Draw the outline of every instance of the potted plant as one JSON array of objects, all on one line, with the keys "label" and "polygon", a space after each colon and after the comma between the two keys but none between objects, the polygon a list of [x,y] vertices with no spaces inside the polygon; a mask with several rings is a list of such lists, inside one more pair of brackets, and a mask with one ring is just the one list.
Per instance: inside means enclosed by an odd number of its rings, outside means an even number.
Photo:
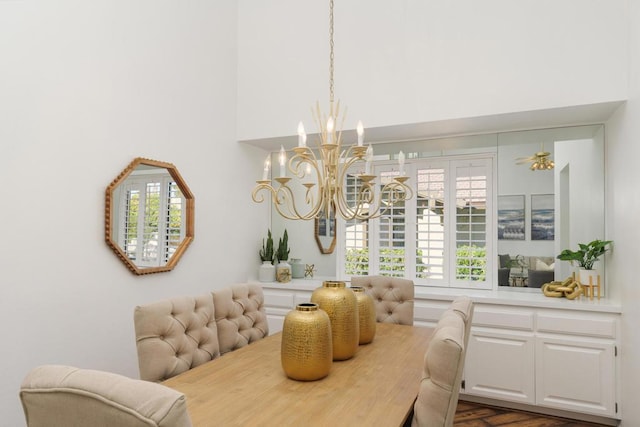
[{"label": "potted plant", "polygon": [[276,280],[276,269],[273,264],[274,258],[274,250],[272,234],[269,228],[266,242],[263,238],[262,248],[259,252],[260,260],[261,258],[262,264],[259,270],[259,281],[264,282],[272,282]]},{"label": "potted plant", "polygon": [[579,272],[579,281],[584,284],[589,284],[589,277],[591,277],[592,284],[596,284],[594,279],[597,277],[597,272],[594,272],[593,267],[595,262],[609,249],[608,247],[613,241],[594,240],[587,244],[578,243],[579,248],[576,252],[569,249],[563,250],[557,257],[558,260],[568,261],[572,263],[576,262],[581,270]]},{"label": "potted plant", "polygon": [[288,234],[286,228],[284,231],[283,237],[279,239],[278,247],[276,253],[276,257],[278,261],[276,268],[276,281],[285,283],[291,281],[291,265],[287,262],[289,255],[290,250],[288,246]]}]

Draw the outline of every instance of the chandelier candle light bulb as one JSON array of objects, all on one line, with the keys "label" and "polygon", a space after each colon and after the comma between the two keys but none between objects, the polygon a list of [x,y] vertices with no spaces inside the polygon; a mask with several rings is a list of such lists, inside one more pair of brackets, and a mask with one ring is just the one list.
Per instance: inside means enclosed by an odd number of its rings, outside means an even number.
[{"label": "chandelier candle light bulb", "polygon": [[303,123],[299,121],[298,130],[298,137],[299,135],[298,142],[298,146],[301,147],[306,147],[306,135]]},{"label": "chandelier candle light bulb", "polygon": [[267,156],[264,163],[263,175],[262,180],[264,181],[268,180],[268,176],[270,169],[270,155],[267,155]]},{"label": "chandelier candle light bulb", "polygon": [[279,157],[280,173],[280,177],[285,177],[286,174],[285,169],[285,165],[287,157],[283,146],[281,144],[281,147]]},{"label": "chandelier candle light bulb", "polygon": [[371,145],[369,145],[366,151],[365,158],[366,163],[365,164],[365,175],[370,175],[371,173],[371,163],[373,159],[373,149]]},{"label": "chandelier candle light bulb", "polygon": [[335,124],[334,126],[334,120],[332,116],[330,116],[327,121],[326,127],[327,135],[327,143],[329,144],[333,144],[333,136]]},{"label": "chandelier candle light bulb", "polygon": [[357,133],[357,144],[360,148],[361,147],[363,146],[364,136],[364,130],[362,121],[358,121],[357,128],[356,127]]}]

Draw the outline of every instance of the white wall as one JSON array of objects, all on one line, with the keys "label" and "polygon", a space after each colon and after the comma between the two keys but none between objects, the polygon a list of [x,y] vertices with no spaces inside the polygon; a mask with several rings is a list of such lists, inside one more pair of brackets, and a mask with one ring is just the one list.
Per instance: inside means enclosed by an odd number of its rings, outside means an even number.
[{"label": "white wall", "polygon": [[609,121],[606,128],[607,212],[607,238],[614,240],[613,252],[608,256],[607,273],[608,291],[622,302],[623,309],[622,324],[622,346],[620,350],[622,366],[622,406],[624,426],[636,426],[640,417],[640,407],[637,403],[637,380],[640,376],[640,335],[637,328],[640,323],[640,287],[638,281],[637,268],[639,256],[640,229],[638,222],[640,207],[640,169],[638,165],[640,152],[640,2],[630,0],[628,14],[630,34],[629,50],[630,54],[629,75],[629,100],[626,105],[620,108]]},{"label": "white wall", "polygon": [[[619,41],[625,38],[626,0],[529,0],[513,2],[508,0],[406,1],[350,0],[335,3],[335,96],[350,108],[345,128],[354,129],[358,119],[362,119],[366,128],[534,110],[624,99],[626,95],[626,49]],[[317,99],[326,110],[328,101],[328,2],[241,0],[239,4],[239,46],[238,137],[242,140],[295,134],[298,121],[303,120],[309,133],[315,128],[311,121],[310,108]]]},{"label": "white wall", "polygon": [[[260,264],[257,253],[263,231],[268,227],[268,209],[254,206],[249,195],[264,155],[236,142],[236,5],[234,1],[169,1],[59,0],[55,2],[31,1],[0,1],[0,180],[3,184],[0,214],[0,296],[0,322],[3,326],[0,366],[0,427],[25,425],[18,397],[19,384],[28,370],[40,364],[53,363],[107,370],[134,377],[138,376],[132,313],[135,305],[175,295],[196,295],[243,280]],[[196,197],[195,239],[173,272],[147,276],[133,276],[104,243],[104,190],[136,155],[174,163]]]}]

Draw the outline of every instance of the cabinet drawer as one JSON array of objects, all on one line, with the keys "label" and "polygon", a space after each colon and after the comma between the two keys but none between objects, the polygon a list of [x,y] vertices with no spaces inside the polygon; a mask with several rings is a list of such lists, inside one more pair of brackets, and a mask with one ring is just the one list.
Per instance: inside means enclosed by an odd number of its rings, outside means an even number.
[{"label": "cabinet drawer", "polygon": [[266,307],[273,307],[291,309],[294,307],[294,301],[295,293],[291,292],[276,292],[264,290],[264,299]]},{"label": "cabinet drawer", "polygon": [[534,331],[534,312],[526,310],[513,310],[477,305],[474,310],[472,322],[473,326],[528,331]]},{"label": "cabinet drawer", "polygon": [[561,313],[539,313],[537,320],[537,331],[541,332],[560,333],[564,334],[616,339],[616,321],[613,317],[592,315],[577,315]]}]

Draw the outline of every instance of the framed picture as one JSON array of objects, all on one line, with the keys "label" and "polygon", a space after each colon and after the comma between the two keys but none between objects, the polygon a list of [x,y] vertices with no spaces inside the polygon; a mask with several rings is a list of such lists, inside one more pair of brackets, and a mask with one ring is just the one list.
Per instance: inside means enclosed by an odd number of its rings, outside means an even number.
[{"label": "framed picture", "polygon": [[498,239],[503,240],[525,240],[525,195],[506,195],[504,196],[498,196]]},{"label": "framed picture", "polygon": [[531,240],[555,240],[555,219],[554,196],[553,194],[547,194],[535,195],[531,194]]}]

